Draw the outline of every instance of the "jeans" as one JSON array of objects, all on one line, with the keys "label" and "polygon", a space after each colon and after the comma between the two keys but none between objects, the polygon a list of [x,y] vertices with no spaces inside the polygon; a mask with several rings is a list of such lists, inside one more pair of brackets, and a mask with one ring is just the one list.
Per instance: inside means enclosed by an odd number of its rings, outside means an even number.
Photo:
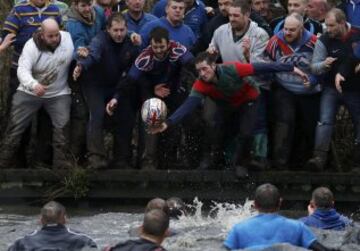
[{"label": "jeans", "polygon": [[325,87],[323,91],[321,96],[320,113],[320,118],[318,124],[316,128],[315,147],[315,151],[320,151],[325,152],[329,151],[333,129],[336,121],[336,115],[339,108],[342,103],[348,110],[351,116],[354,126],[355,143],[360,143],[360,92],[354,91],[343,91],[343,93],[339,93],[335,88],[329,87]]}]

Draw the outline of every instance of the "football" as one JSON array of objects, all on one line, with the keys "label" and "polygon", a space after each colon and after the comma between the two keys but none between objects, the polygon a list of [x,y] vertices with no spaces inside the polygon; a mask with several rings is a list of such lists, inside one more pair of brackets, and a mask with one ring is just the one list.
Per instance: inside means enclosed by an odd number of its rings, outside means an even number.
[{"label": "football", "polygon": [[148,126],[153,126],[158,124],[162,122],[166,119],[167,113],[167,109],[166,104],[160,99],[156,98],[152,98],[145,101],[142,106],[141,112],[141,116],[144,123]]}]

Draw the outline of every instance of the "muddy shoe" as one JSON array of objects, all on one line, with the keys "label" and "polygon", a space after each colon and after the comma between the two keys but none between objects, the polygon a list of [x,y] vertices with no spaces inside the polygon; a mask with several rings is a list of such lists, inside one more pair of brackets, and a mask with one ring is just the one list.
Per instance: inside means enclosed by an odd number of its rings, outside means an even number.
[{"label": "muddy shoe", "polygon": [[236,166],[235,167],[235,172],[237,177],[240,178],[248,178],[249,176],[249,174],[247,168],[243,166],[238,165]]},{"label": "muddy shoe", "polygon": [[89,169],[102,169],[107,167],[107,162],[104,157],[97,155],[92,155],[88,158],[88,162],[87,167]]}]

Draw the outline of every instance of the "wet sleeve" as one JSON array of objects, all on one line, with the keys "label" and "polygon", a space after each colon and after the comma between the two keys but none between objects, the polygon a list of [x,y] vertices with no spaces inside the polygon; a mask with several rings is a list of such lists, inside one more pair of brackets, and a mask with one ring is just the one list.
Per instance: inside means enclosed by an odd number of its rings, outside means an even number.
[{"label": "wet sleeve", "polygon": [[274,62],[268,63],[258,62],[252,64],[254,69],[254,75],[259,74],[269,73],[276,72],[290,72],[294,70],[294,65],[291,63],[286,63]]},{"label": "wet sleeve", "polygon": [[309,227],[307,227],[304,223],[300,223],[302,233],[301,236],[301,243],[302,247],[306,248],[310,248],[312,244],[316,241],[316,238],[312,231],[311,231]]},{"label": "wet sleeve", "polygon": [[169,127],[174,125],[181,121],[184,117],[191,113],[197,106],[201,104],[202,100],[203,99],[199,96],[189,96],[179,108],[166,120],[166,123],[168,126]]},{"label": "wet sleeve", "polygon": [[19,81],[24,87],[30,91],[33,91],[33,86],[39,82],[33,77],[32,72],[33,67],[35,64],[36,60],[38,60],[40,53],[37,49],[33,41],[34,40],[29,40],[25,45],[21,55],[19,59],[18,64],[17,74]]},{"label": "wet sleeve", "polygon": [[66,23],[66,29],[70,34],[74,44],[74,46],[75,52],[79,47],[83,47],[87,46],[86,41],[85,33],[79,28],[77,23],[71,21]]},{"label": "wet sleeve", "polygon": [[239,241],[238,240],[236,231],[236,227],[233,227],[227,236],[227,237],[224,242],[224,246],[228,249],[231,250],[240,249]]}]

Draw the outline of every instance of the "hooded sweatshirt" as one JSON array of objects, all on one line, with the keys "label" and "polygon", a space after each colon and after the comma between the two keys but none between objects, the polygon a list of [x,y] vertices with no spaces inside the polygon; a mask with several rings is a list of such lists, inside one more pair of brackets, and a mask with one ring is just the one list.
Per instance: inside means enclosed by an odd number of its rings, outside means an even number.
[{"label": "hooded sweatshirt", "polygon": [[337,213],[335,209],[317,209],[314,213],[309,216],[301,218],[300,217],[300,221],[305,222],[303,223],[309,226],[322,229],[335,230],[344,230],[346,226],[348,226],[351,222],[348,218],[344,216]]},{"label": "hooded sweatshirt", "polygon": [[280,72],[276,73],[276,82],[289,91],[295,94],[312,94],[316,93],[320,91],[320,86],[317,82],[317,80],[314,76],[310,75],[310,65],[317,37],[305,29],[304,30],[300,40],[291,45],[285,41],[284,32],[280,31],[271,38],[266,48],[266,52],[270,59],[277,62],[287,63],[292,62],[296,66],[306,73],[309,74],[312,86],[308,88],[303,85],[303,80],[298,76],[293,73],[287,72]]},{"label": "hooded sweatshirt", "polygon": [[106,23],[104,12],[100,7],[96,6],[92,7],[92,14],[91,20],[84,19],[75,8],[76,7],[72,6],[71,7],[68,12],[67,16],[66,29],[71,35],[72,39],[74,43],[75,51],[79,47],[84,47],[89,45],[91,41],[99,32],[105,28],[105,21]]}]

